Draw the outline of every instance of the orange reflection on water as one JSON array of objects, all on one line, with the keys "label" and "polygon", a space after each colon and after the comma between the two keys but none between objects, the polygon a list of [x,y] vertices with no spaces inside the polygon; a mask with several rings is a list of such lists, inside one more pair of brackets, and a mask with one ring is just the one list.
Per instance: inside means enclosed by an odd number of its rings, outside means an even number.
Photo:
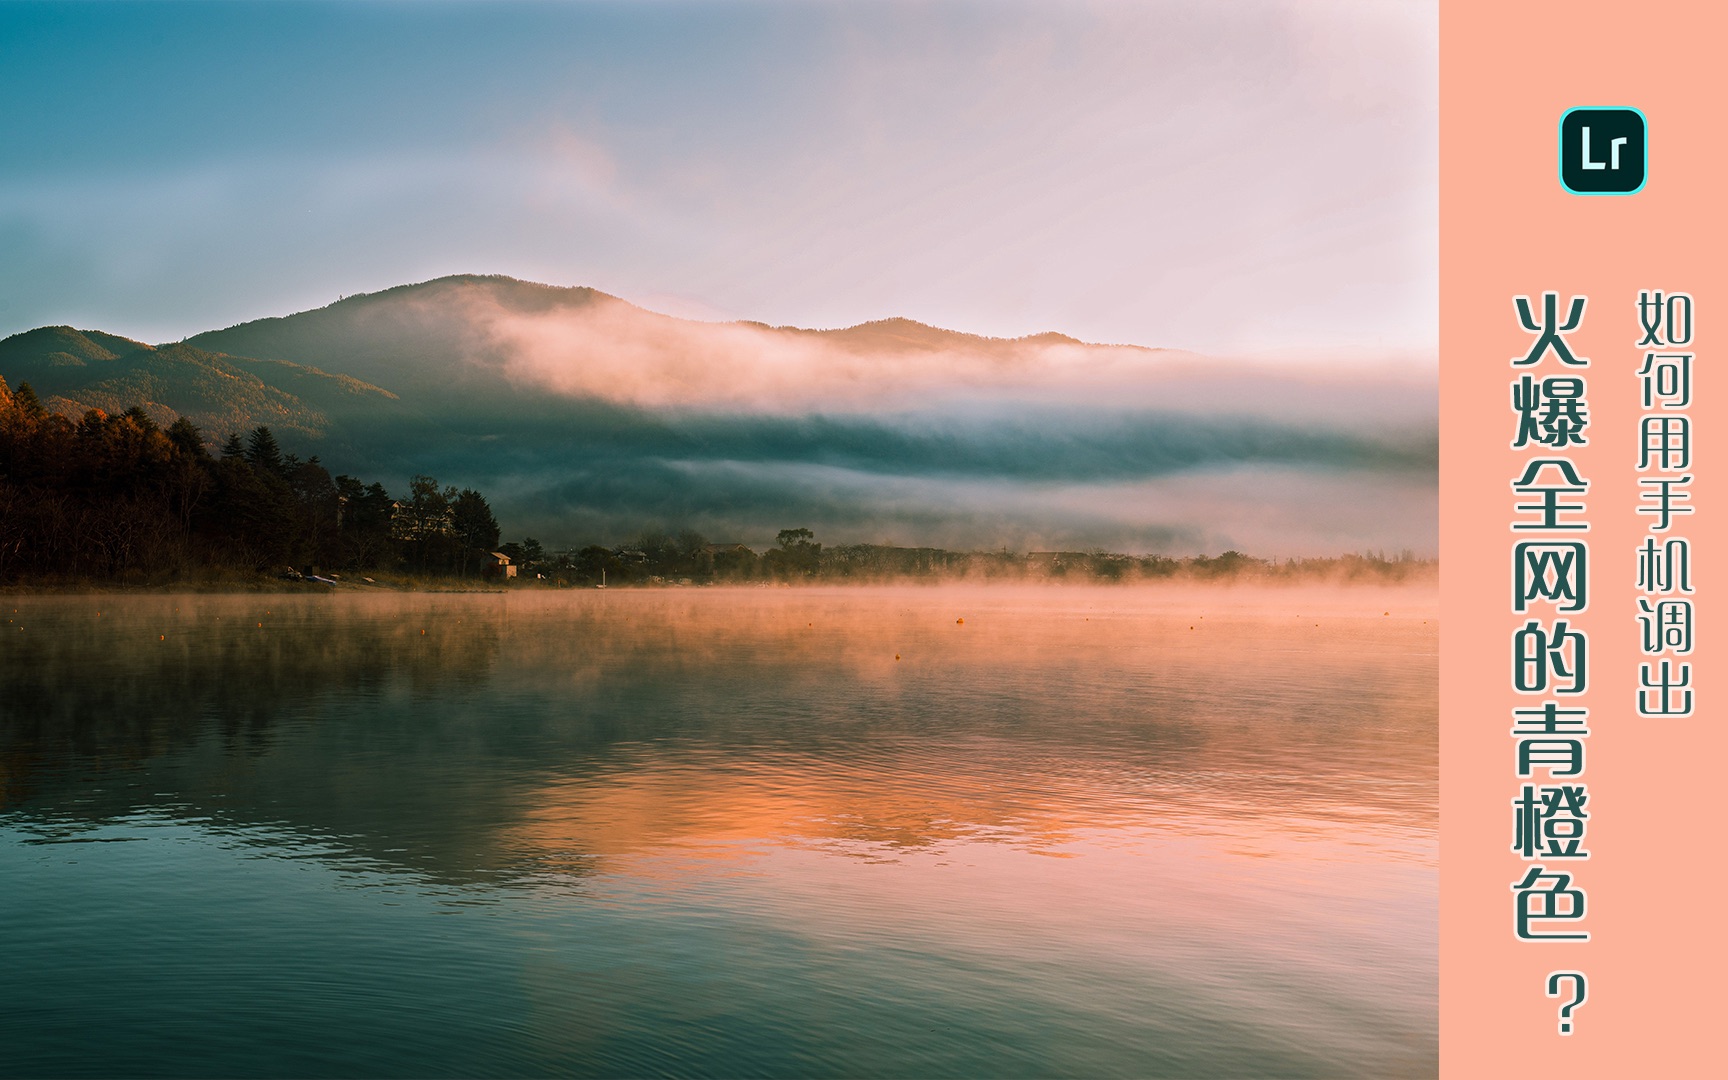
[{"label": "orange reflection on water", "polygon": [[[1327,862],[1431,861],[1434,824],[1434,609],[1429,591],[1117,590],[891,590],[736,596],[724,605],[705,596],[617,598],[579,679],[645,659],[608,655],[625,643],[656,637],[685,680],[726,673],[715,695],[774,691],[739,739],[654,738],[622,747],[596,772],[553,778],[532,792],[506,843],[523,850],[611,858],[668,851],[751,858],[772,846],[808,847],[879,859],[982,842],[1069,856],[1075,843],[1129,845],[1195,839],[1230,857],[1278,860],[1325,847]],[[699,692],[685,706],[705,708]]]}]

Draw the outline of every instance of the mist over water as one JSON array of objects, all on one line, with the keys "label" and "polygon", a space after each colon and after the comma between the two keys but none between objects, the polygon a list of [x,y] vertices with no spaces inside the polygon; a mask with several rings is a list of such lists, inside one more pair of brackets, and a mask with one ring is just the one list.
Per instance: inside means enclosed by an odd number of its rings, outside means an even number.
[{"label": "mist over water", "polygon": [[1425,1076],[1436,1072],[1436,606],[1432,589],[949,588],[724,589],[453,595],[6,597],[0,633],[0,941],[11,971],[0,1017],[0,1075]]}]

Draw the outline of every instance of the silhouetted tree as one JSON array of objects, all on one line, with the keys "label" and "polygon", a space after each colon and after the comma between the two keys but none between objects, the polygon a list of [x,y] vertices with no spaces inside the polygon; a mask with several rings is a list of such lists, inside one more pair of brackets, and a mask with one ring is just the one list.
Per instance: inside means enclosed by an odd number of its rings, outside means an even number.
[{"label": "silhouetted tree", "polygon": [[339,527],[340,510],[339,493],[333,480],[315,456],[302,464],[291,455],[284,459],[287,483],[298,507],[295,558],[296,564],[309,564],[325,569],[337,564],[341,554]]},{"label": "silhouetted tree", "polygon": [[204,458],[208,456],[202,433],[195,423],[184,417],[178,417],[168,429],[167,433],[170,440],[178,450],[190,458]]},{"label": "silhouetted tree", "polygon": [[21,383],[16,391],[15,398],[17,407],[25,416],[39,419],[49,415],[30,383],[26,381]]},{"label": "silhouetted tree", "polygon": [[782,529],[777,535],[778,548],[770,550],[764,557],[764,565],[774,575],[787,577],[811,577],[818,571],[822,547],[814,542],[814,533],[808,528]]},{"label": "silhouetted tree", "polygon": [[110,579],[176,573],[201,564],[262,570],[281,565],[395,566],[400,545],[424,568],[453,569],[463,548],[454,526],[454,509],[460,507],[468,541],[495,544],[498,525],[480,492],[440,488],[430,477],[417,477],[401,534],[394,531],[395,506],[382,486],[330,475],[318,459],[284,453],[266,426],[258,426],[246,441],[231,433],[218,457],[212,457],[197,426],[182,416],[164,431],[142,406],[114,415],[93,408],[74,421],[47,411],[26,386],[14,392],[0,380],[0,581],[42,574]]},{"label": "silhouetted tree", "polygon": [[354,477],[343,475],[335,479],[338,496],[341,545],[340,565],[368,569],[395,565],[396,555],[391,536],[393,501],[383,486],[375,482],[369,486]]},{"label": "silhouetted tree", "polygon": [[450,504],[454,530],[462,546],[462,570],[466,574],[478,554],[496,549],[500,535],[499,525],[482,494],[472,489],[463,489]]},{"label": "silhouetted tree", "polygon": [[411,479],[409,500],[398,507],[396,518],[399,534],[408,546],[410,564],[423,571],[435,569],[448,571],[453,568],[461,549],[452,515],[452,505],[460,493],[453,487],[440,489],[435,479],[425,475],[417,475]]},{"label": "silhouetted tree", "polygon": [[577,552],[575,558],[575,570],[580,580],[587,584],[621,584],[629,578],[630,574],[626,564],[611,551],[599,545],[590,545]]},{"label": "silhouetted tree", "polygon": [[261,425],[253,430],[248,437],[245,456],[248,463],[256,468],[282,477],[285,473],[285,466],[279,446],[269,428]]}]

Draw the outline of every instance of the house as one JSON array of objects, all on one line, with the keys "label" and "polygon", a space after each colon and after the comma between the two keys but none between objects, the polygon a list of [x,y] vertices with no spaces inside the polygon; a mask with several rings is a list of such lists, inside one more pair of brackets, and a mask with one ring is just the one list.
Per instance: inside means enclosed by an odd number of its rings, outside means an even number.
[{"label": "house", "polygon": [[518,567],[512,564],[510,557],[500,552],[490,552],[482,563],[482,572],[485,577],[507,579],[517,577]]}]

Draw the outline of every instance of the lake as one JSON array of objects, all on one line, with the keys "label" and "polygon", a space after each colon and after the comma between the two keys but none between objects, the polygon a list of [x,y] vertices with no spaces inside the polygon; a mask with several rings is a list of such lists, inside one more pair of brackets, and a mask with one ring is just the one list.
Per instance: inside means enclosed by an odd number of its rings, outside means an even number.
[{"label": "lake", "polygon": [[0,643],[0,1076],[776,1076],[1397,1077],[1437,1073],[1437,605],[1433,589],[1147,588],[677,589],[471,594],[4,596]]}]

